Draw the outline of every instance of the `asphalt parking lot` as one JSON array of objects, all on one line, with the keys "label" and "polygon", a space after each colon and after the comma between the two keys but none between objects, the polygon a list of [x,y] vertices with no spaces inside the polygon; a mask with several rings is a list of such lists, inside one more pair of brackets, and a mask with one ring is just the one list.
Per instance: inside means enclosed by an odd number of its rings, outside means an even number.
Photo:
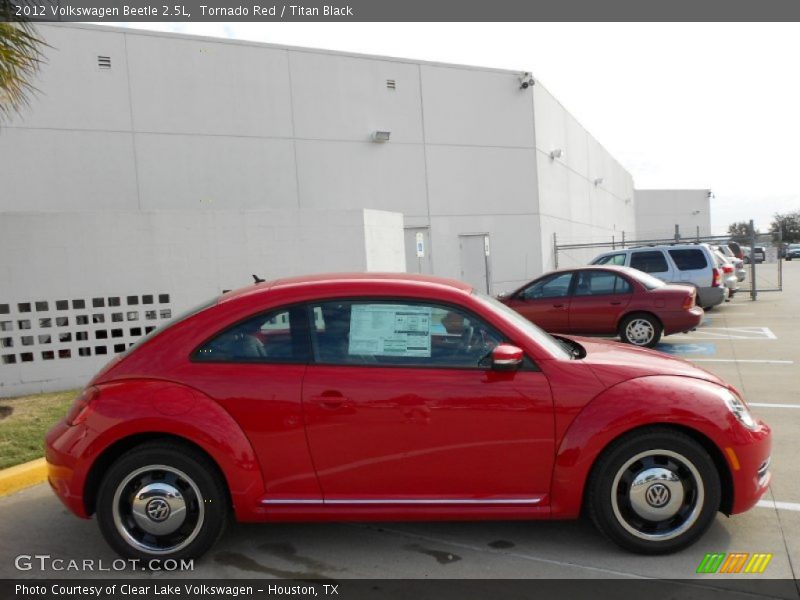
[{"label": "asphalt parking lot", "polygon": [[[795,579],[800,565],[800,462],[797,458],[797,441],[800,431],[800,337],[800,260],[784,264],[784,292],[762,294],[755,303],[744,294],[711,312],[696,333],[666,337],[659,349],[684,357],[723,377],[742,391],[755,413],[773,427],[772,484],[770,494],[751,512],[730,518],[719,515],[707,534],[693,546],[672,556],[646,557],[626,553],[602,538],[588,522],[505,522],[274,524],[233,526],[207,556],[196,562],[194,571],[170,575],[203,578],[462,578],[698,578],[698,583],[725,587],[726,577]],[[120,576],[114,572],[17,571],[13,558],[20,554],[46,554],[54,558],[102,560],[110,564],[116,557],[102,539],[95,522],[79,520],[67,512],[45,484],[0,499],[0,577],[58,577]],[[763,574],[701,575],[695,572],[706,553],[770,553],[774,556]],[[164,577],[164,573],[138,573],[138,577]]]}]

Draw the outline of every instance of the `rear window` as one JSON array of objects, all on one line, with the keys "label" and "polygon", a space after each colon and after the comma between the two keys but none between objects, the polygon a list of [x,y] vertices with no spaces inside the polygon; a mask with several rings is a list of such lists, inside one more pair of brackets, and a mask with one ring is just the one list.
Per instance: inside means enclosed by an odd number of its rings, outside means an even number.
[{"label": "rear window", "polygon": [[643,251],[633,252],[631,256],[631,267],[647,273],[660,273],[668,271],[668,266],[663,252],[657,250],[655,251]]},{"label": "rear window", "polygon": [[668,251],[679,270],[684,271],[705,269],[708,265],[705,253],[700,249],[673,249]]}]

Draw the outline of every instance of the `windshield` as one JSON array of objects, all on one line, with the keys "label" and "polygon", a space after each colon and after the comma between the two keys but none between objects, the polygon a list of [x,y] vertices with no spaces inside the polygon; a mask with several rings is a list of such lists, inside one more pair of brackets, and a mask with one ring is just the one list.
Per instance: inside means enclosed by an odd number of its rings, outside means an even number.
[{"label": "windshield", "polygon": [[493,298],[477,290],[473,290],[473,294],[477,299],[494,312],[499,314],[502,318],[522,330],[531,338],[553,355],[562,358],[571,358],[571,352],[565,348],[563,344],[518,313],[504,304]]},{"label": "windshield", "polygon": [[666,285],[663,281],[655,277],[637,269],[629,268],[625,268],[626,274],[644,286],[646,289],[651,290],[657,289]]}]

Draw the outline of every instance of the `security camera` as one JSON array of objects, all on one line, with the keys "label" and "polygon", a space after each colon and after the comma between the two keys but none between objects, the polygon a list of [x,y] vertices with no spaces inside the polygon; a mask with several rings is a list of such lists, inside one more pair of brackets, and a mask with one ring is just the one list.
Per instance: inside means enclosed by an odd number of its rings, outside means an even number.
[{"label": "security camera", "polygon": [[530,72],[523,72],[519,77],[520,89],[526,89],[533,86],[536,83]]}]

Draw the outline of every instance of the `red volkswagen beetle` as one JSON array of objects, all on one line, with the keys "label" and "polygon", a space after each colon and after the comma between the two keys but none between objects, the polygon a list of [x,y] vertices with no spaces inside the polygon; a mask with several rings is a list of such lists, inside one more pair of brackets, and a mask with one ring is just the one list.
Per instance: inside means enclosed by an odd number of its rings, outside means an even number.
[{"label": "red volkswagen beetle", "polygon": [[699,325],[704,315],[703,309],[696,305],[696,291],[694,287],[683,285],[668,285],[652,276],[633,268],[608,266],[589,266],[576,269],[568,269],[551,272],[500,298],[501,301],[549,332],[610,335],[619,335],[622,341],[639,346],[654,347],[663,335],[691,331]]},{"label": "red volkswagen beetle", "polygon": [[572,519],[584,508],[604,534],[625,548],[642,553],[672,552],[697,540],[720,511],[729,515],[750,509],[766,491],[769,481],[770,429],[753,418],[738,392],[715,376],[681,360],[615,343],[550,336],[499,302],[455,281],[410,275],[351,274],[276,280],[225,294],[147,337],[100,372],[46,438],[50,485],[67,506],[82,518],[96,513],[102,534],[119,554],[138,558],[199,556],[213,544],[231,516],[242,522],[277,521],[503,519]]}]

